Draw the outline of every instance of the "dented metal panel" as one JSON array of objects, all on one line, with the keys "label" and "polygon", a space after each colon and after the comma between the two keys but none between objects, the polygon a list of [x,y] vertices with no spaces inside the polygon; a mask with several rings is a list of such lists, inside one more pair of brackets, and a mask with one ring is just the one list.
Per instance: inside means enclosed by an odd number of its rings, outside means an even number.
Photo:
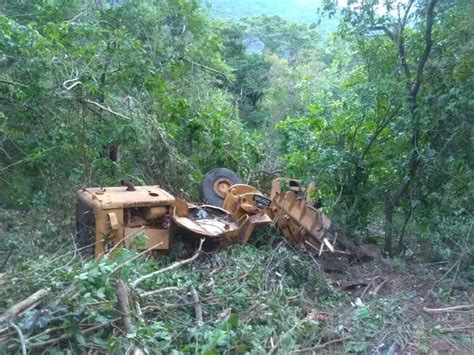
[{"label": "dented metal panel", "polygon": [[185,211],[182,206],[177,214],[178,209],[176,208],[173,216],[173,220],[176,224],[178,226],[198,235],[210,237],[215,237],[226,236],[231,238],[237,236],[239,227],[230,214],[225,210],[218,207],[206,205],[200,206],[191,206]]},{"label": "dented metal panel", "polygon": [[124,235],[129,237],[124,239],[124,246],[128,248],[133,244],[134,239],[138,237],[142,233],[146,235],[147,239],[145,247],[140,248],[145,250],[153,248],[159,250],[165,250],[169,249],[170,243],[170,235],[169,230],[164,229],[144,228],[124,228]]},{"label": "dented metal panel", "polygon": [[137,186],[134,191],[128,190],[123,186],[117,187],[95,188],[86,188],[78,192],[78,194],[82,194],[85,199],[97,201],[102,209],[130,208],[135,207],[156,206],[167,205],[174,201],[174,197],[164,190],[155,185],[156,186]]},{"label": "dented metal panel", "polygon": [[333,247],[326,238],[331,225],[331,220],[321,212],[311,206],[305,198],[300,197],[293,191],[275,192],[273,200],[273,211],[275,215],[274,221],[279,228],[288,240],[294,244],[297,248],[305,248],[308,246],[316,251],[321,251],[322,245],[326,245],[330,251]]},{"label": "dented metal panel", "polygon": [[142,233],[148,238],[143,249],[168,250],[175,239],[185,235],[193,241],[195,236],[203,237],[218,249],[223,249],[234,243],[246,244],[256,227],[273,223],[288,241],[297,248],[306,249],[320,255],[324,249],[334,252],[330,237],[331,220],[313,206],[312,199],[315,188],[314,182],[306,186],[298,180],[282,178],[278,178],[273,181],[270,200],[254,187],[243,184],[232,185],[225,193],[224,208],[207,205],[196,206],[174,197],[158,186],[134,186],[130,183],[120,187],[86,188],[77,192],[78,203],[85,206],[78,210],[94,214],[93,224],[86,215],[78,214],[79,225],[91,224],[95,239],[94,254],[99,257],[111,250],[115,250],[121,244],[126,247],[130,247],[136,237]]}]

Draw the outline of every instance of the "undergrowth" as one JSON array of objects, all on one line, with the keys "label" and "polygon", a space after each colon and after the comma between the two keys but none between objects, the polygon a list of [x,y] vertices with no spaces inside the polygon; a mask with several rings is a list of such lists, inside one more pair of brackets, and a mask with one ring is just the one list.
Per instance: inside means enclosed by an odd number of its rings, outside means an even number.
[{"label": "undergrowth", "polygon": [[[75,353],[125,353],[138,346],[146,353],[199,354],[239,353],[244,354],[319,352],[327,347],[336,352],[370,353],[375,349],[388,351],[392,348],[415,346],[416,351],[423,351],[424,341],[446,329],[442,325],[420,323],[420,315],[407,305],[414,296],[404,288],[393,284],[393,290],[379,294],[348,292],[337,277],[351,279],[356,275],[329,275],[320,271],[317,262],[306,254],[292,250],[279,240],[274,245],[234,246],[225,252],[202,256],[195,261],[146,280],[133,287],[133,282],[143,275],[168,266],[174,262],[165,256],[157,259],[137,255],[137,251],[122,249],[112,258],[84,261],[76,251],[48,256],[41,256],[19,264],[0,277],[0,310],[6,308],[40,289],[49,288],[50,293],[40,306],[21,314],[15,321],[25,337],[26,348],[32,353],[46,350],[46,354]],[[119,278],[131,287],[132,329],[127,335],[123,329],[121,315],[117,307],[116,282]],[[19,350],[20,343],[13,328],[0,326],[0,348],[2,353],[9,353]],[[203,325],[197,321],[195,308],[196,302],[191,293],[192,287],[197,290],[203,313]]]},{"label": "undergrowth", "polygon": [[[200,258],[197,262],[143,282],[133,292],[133,299],[141,305],[142,316],[135,314],[133,334],[124,334],[119,327],[120,314],[116,308],[115,280],[122,279],[130,283],[140,276],[171,263],[167,256],[157,260],[144,257],[131,261],[137,252],[123,249],[112,258],[83,262],[77,253],[47,257],[42,256],[21,265],[3,275],[0,296],[0,308],[3,309],[39,289],[46,287],[52,289],[45,307],[29,311],[18,319],[18,325],[26,336],[28,349],[42,349],[52,345],[58,349],[72,349],[79,354],[94,349],[105,351],[127,350],[132,344],[140,345],[146,352],[205,353],[237,352],[242,353],[250,351],[257,353],[268,351],[272,343],[278,342],[279,349],[294,349],[303,344],[317,343],[323,329],[321,323],[311,315],[317,302],[329,305],[340,297],[318,270],[317,266],[296,253],[284,247],[262,250],[249,246],[234,246],[228,252]],[[196,288],[200,296],[204,313],[204,325],[197,325],[194,314],[194,305],[189,292],[191,286]],[[8,333],[2,335],[2,349],[8,353],[18,347],[18,341]],[[142,298],[139,294],[156,289],[166,290],[154,296]],[[104,325],[92,333],[86,330],[95,325]],[[67,339],[54,340],[67,333]]]}]

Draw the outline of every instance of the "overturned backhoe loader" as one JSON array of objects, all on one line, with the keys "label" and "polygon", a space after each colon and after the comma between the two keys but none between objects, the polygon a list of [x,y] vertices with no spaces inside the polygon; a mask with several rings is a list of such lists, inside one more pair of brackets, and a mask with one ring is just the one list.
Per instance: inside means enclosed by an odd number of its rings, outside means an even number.
[{"label": "overturned backhoe loader", "polygon": [[202,198],[205,204],[196,205],[175,197],[158,186],[135,186],[127,181],[121,187],[84,188],[77,192],[77,245],[84,255],[98,258],[121,247],[129,247],[138,236],[146,236],[145,241],[138,247],[158,256],[171,249],[174,244],[186,249],[182,252],[192,253],[198,247],[200,239],[204,238],[203,249],[209,252],[224,249],[235,243],[244,244],[248,242],[255,228],[273,223],[280,231],[288,242],[298,249],[305,249],[315,255],[321,255],[324,250],[334,252],[335,235],[331,231],[331,220],[313,206],[314,183],[304,187],[299,180],[279,178],[273,180],[270,199],[253,186],[240,183],[240,179],[230,170],[219,168],[210,171],[205,177],[201,186]]}]

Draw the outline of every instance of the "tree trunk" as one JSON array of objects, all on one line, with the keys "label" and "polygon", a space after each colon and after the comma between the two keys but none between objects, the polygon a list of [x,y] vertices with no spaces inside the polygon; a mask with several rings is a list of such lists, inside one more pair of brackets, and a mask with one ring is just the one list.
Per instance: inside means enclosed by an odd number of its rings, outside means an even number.
[{"label": "tree trunk", "polygon": [[[102,72],[100,76],[99,93],[98,102],[103,105],[105,104],[105,88],[107,76],[107,72],[109,67],[110,61],[111,61],[109,57],[105,57],[105,62],[102,67]],[[121,144],[120,140],[118,140],[108,145],[106,149],[106,153],[108,153],[108,158],[112,161],[116,162],[120,162],[121,158]],[[107,45],[107,50],[112,49],[109,42]]]},{"label": "tree trunk", "polygon": [[109,152],[109,159],[115,162],[120,162],[121,158],[121,146],[120,142],[117,142],[110,144],[108,148]]},{"label": "tree trunk", "polygon": [[397,189],[394,193],[387,197],[385,204],[385,229],[384,248],[387,253],[391,256],[393,255],[392,243],[393,239],[393,218],[396,208],[399,204],[402,198],[408,190],[412,181],[413,181],[417,174],[419,165],[421,161],[416,150],[412,154],[410,159],[409,166],[409,170],[403,181],[402,181]]},{"label": "tree trunk", "polygon": [[388,199],[385,202],[385,228],[384,247],[384,251],[391,255],[393,254],[392,246],[393,236],[393,215],[395,207],[390,198],[386,198]]},{"label": "tree trunk", "polygon": [[410,2],[400,26],[400,31],[398,35],[398,54],[401,66],[405,75],[407,84],[406,88],[407,92],[407,102],[413,129],[412,138],[412,142],[413,150],[408,165],[408,169],[407,173],[399,185],[395,192],[386,199],[385,208],[385,236],[384,243],[385,251],[391,256],[393,253],[392,245],[393,237],[393,218],[395,210],[404,196],[410,186],[412,180],[416,177],[421,160],[419,155],[420,119],[418,111],[417,113],[418,105],[417,98],[423,79],[423,75],[425,66],[432,48],[432,30],[434,15],[434,10],[437,0],[431,0],[428,4],[426,10],[426,14],[425,47],[418,62],[413,83],[411,83],[411,72],[407,62],[404,40],[404,28],[406,24],[409,12],[413,1]]}]

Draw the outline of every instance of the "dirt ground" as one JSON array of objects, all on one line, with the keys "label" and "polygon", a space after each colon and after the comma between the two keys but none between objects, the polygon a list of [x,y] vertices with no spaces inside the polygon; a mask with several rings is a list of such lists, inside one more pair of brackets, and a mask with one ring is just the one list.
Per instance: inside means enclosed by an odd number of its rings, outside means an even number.
[{"label": "dirt ground", "polygon": [[[390,317],[390,307],[383,307],[382,313],[387,313],[387,317],[383,319],[383,324],[377,323],[379,328],[375,333],[369,330],[370,335],[366,339],[373,344],[372,354],[416,354],[420,353],[457,354],[474,354],[474,288],[467,272],[460,272],[445,262],[431,263],[417,263],[413,261],[408,262],[398,259],[388,261],[380,259],[368,262],[351,264],[346,273],[331,273],[327,275],[333,286],[345,292],[355,307],[367,305],[370,310],[379,309],[381,304],[393,302],[394,308],[392,312],[394,319]],[[347,333],[364,331],[362,324],[355,321],[347,326]],[[347,313],[347,308],[342,306],[340,312]]]}]

